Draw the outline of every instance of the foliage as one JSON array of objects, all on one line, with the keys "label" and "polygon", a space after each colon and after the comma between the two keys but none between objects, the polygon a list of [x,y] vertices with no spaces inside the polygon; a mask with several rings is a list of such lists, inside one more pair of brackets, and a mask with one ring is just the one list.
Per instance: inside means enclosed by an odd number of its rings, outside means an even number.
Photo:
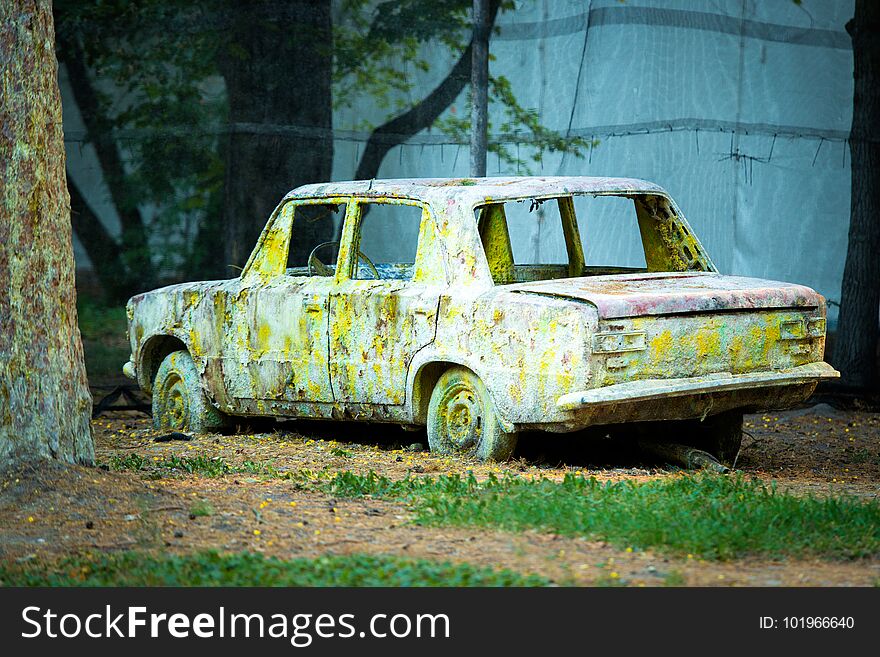
[{"label": "foliage", "polygon": [[[542,164],[545,152],[567,153],[576,157],[583,157],[583,151],[600,145],[597,139],[587,140],[581,137],[568,137],[546,127],[541,122],[537,110],[522,107],[517,100],[510,82],[505,76],[489,76],[489,102],[498,104],[503,118],[499,133],[502,140],[489,138],[488,151],[496,155],[501,162],[515,169],[518,174],[527,175],[534,173],[528,160],[520,154],[520,142],[534,164]],[[470,110],[462,114],[448,113],[437,121],[436,127],[458,142],[467,142],[470,134]],[[494,134],[490,111],[489,134]],[[470,93],[468,92],[466,106],[470,106]],[[511,148],[511,142],[516,144]]]},{"label": "foliage", "polygon": [[533,529],[609,541],[620,546],[657,547],[681,554],[692,554],[711,559],[730,559],[752,554],[779,556],[821,556],[847,559],[880,554],[880,505],[876,501],[864,502],[849,496],[830,496],[826,498],[798,497],[756,480],[716,475],[681,476],[639,483],[628,481],[599,483],[595,478],[567,475],[561,484],[547,480],[531,480],[508,475],[479,482],[473,477],[408,478],[397,482],[371,473],[364,475],[341,473],[323,486],[334,495],[350,497],[368,495],[407,500],[421,523],[437,525],[464,525],[498,528],[510,531]]},{"label": "foliage", "polygon": [[[225,96],[216,78],[217,31],[199,4],[173,0],[145,0],[135,4],[119,0],[70,0],[58,4],[56,27],[61,42],[66,40],[78,50],[61,54],[61,58],[82,56],[92,74],[92,86],[99,100],[95,120],[99,131],[113,134],[128,166],[126,171],[104,172],[106,177],[125,190],[125,202],[133,206],[150,207],[150,244],[160,267],[173,272],[192,257],[185,247],[194,245],[198,226],[208,213],[218,213],[224,173],[219,133],[226,120]],[[144,245],[122,243],[123,253]]]},{"label": "foliage", "polygon": [[65,559],[50,570],[41,564],[29,563],[23,567],[0,563],[0,585],[11,586],[281,586],[285,587],[344,586],[544,586],[550,584],[546,579],[533,575],[522,575],[506,570],[493,570],[465,564],[378,556],[352,555],[286,560],[251,553],[225,554],[211,551],[182,556],[146,554],[135,552],[81,556]]}]

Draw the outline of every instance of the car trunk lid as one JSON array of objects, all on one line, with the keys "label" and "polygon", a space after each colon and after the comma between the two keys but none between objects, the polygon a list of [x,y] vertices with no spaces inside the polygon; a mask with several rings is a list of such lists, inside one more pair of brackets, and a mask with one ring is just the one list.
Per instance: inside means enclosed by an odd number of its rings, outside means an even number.
[{"label": "car trunk lid", "polygon": [[643,273],[572,278],[525,283],[505,286],[506,290],[517,293],[530,294],[587,302],[595,306],[601,319],[611,319],[631,317],[797,308],[802,309],[817,308],[821,303],[821,296],[805,286],[746,277],[730,276],[706,272],[684,272],[680,273]]}]

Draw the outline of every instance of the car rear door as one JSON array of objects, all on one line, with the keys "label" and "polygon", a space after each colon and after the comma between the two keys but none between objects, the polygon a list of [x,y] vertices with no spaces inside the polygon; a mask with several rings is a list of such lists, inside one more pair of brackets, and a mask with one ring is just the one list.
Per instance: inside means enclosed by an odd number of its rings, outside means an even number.
[{"label": "car rear door", "polygon": [[398,405],[405,403],[408,367],[415,353],[434,340],[440,295],[446,286],[446,272],[436,247],[436,226],[427,204],[409,199],[355,199],[350,207],[341,246],[340,263],[348,259],[348,269],[341,272],[330,295],[330,375],[335,401],[349,404]]}]

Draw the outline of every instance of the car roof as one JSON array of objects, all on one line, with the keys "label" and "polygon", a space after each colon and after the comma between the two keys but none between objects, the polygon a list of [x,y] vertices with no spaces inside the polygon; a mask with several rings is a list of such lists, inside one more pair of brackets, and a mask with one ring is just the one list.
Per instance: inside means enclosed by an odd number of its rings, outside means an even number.
[{"label": "car roof", "polygon": [[439,201],[453,199],[465,204],[480,204],[492,200],[543,197],[584,193],[648,193],[667,194],[662,188],[654,183],[632,178],[574,176],[531,177],[443,178],[378,179],[362,181],[344,181],[304,185],[289,192],[285,198],[335,197],[353,195],[364,196],[413,198],[428,201]]}]

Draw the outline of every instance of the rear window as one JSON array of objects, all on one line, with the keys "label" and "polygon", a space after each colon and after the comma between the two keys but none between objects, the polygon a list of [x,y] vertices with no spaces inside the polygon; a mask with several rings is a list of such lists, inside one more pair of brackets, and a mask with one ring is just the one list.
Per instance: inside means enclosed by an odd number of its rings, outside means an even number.
[{"label": "rear window", "polygon": [[585,260],[587,266],[604,267],[646,268],[645,253],[639,228],[634,200],[619,196],[588,196],[580,195],[572,197],[574,204]]}]

